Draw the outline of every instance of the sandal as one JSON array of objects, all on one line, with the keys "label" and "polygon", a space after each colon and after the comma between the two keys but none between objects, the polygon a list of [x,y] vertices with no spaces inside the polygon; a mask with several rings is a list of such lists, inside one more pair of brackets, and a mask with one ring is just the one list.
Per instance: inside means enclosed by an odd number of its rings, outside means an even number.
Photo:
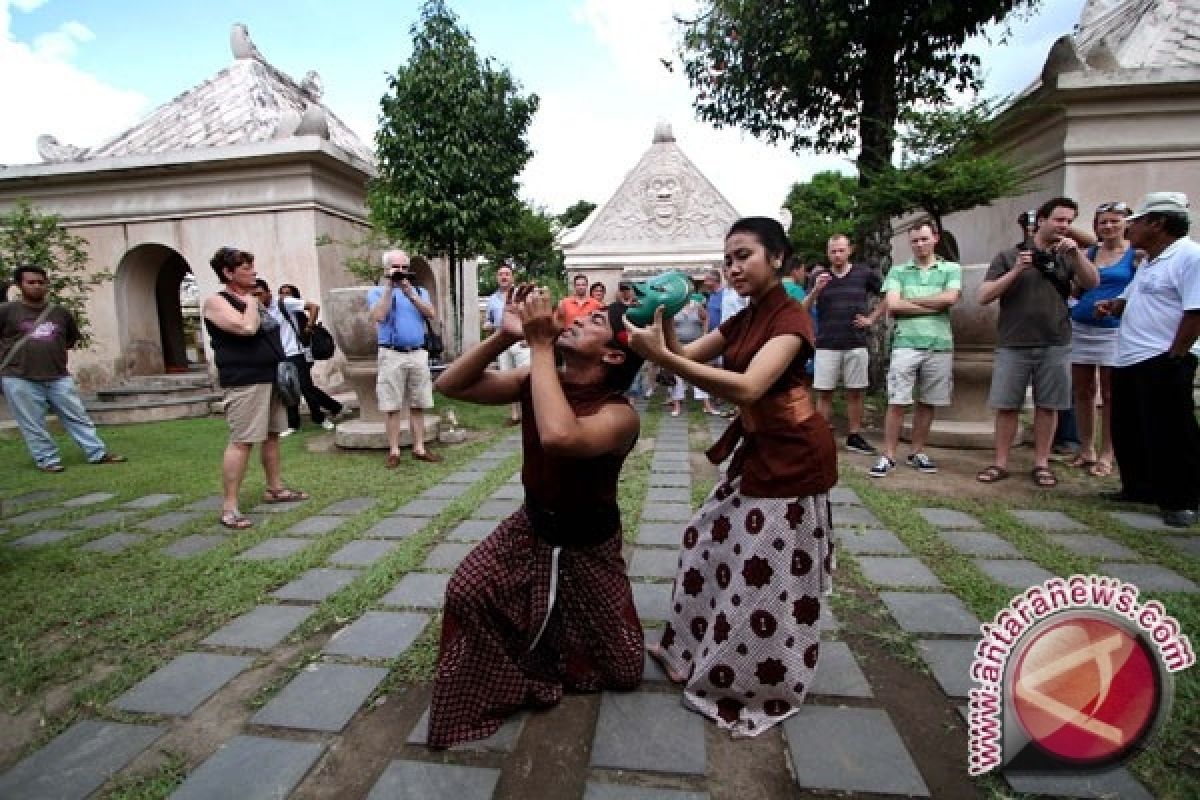
[{"label": "sandal", "polygon": [[275,503],[296,502],[309,499],[310,495],[306,492],[285,487],[277,489],[265,489],[263,500],[267,503]]},{"label": "sandal", "polygon": [[1096,460],[1086,458],[1082,455],[1078,455],[1068,463],[1068,466],[1075,468],[1079,468],[1089,470],[1097,464]]},{"label": "sandal", "polygon": [[1113,469],[1113,465],[1109,462],[1102,459],[1096,461],[1088,470],[1089,474],[1094,477],[1106,477],[1111,476]]},{"label": "sandal", "polygon": [[1008,470],[997,465],[990,465],[976,475],[977,481],[987,484],[994,483],[1008,478],[1010,474]]},{"label": "sandal", "polygon": [[1031,477],[1035,485],[1040,488],[1052,488],[1058,485],[1058,480],[1052,471],[1047,467],[1034,467],[1031,472]]},{"label": "sandal", "polygon": [[226,510],[221,513],[219,520],[220,524],[224,527],[233,530],[245,530],[253,527],[253,521],[235,510]]}]

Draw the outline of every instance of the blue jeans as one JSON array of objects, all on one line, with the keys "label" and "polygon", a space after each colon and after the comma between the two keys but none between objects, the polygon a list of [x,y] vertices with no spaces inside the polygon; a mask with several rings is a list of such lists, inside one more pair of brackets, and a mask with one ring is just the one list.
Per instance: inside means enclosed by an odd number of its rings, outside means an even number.
[{"label": "blue jeans", "polygon": [[58,447],[46,427],[46,415],[48,407],[56,413],[65,430],[84,452],[89,462],[97,462],[106,455],[107,449],[97,434],[95,426],[87,414],[73,380],[70,376],[51,380],[37,381],[5,376],[0,381],[10,409],[36,464],[40,467],[61,463]]}]

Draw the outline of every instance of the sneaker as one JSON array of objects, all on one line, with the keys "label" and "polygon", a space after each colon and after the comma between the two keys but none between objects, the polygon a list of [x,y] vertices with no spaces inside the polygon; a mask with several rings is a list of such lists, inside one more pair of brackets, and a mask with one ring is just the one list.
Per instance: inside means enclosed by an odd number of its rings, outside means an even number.
[{"label": "sneaker", "polygon": [[881,456],[875,465],[870,469],[868,474],[872,477],[886,477],[896,466],[894,461],[886,456]]},{"label": "sneaker", "polygon": [[284,438],[291,435],[296,432],[297,432],[297,428],[289,428],[279,433],[279,438]]},{"label": "sneaker", "polygon": [[868,455],[876,455],[878,451],[871,445],[858,433],[853,433],[848,436],[846,440],[846,448],[853,452]]},{"label": "sneaker", "polygon": [[909,455],[906,460],[907,464],[920,472],[928,474],[933,474],[938,472],[938,468],[935,462],[924,453],[915,453]]},{"label": "sneaker", "polygon": [[324,430],[329,431],[335,430],[336,426],[332,420],[327,418],[321,422],[321,426]]}]

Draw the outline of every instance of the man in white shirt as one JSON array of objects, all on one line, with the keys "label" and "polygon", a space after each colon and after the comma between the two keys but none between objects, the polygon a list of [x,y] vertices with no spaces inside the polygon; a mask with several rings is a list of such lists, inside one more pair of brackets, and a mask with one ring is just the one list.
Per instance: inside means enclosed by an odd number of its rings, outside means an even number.
[{"label": "man in white shirt", "polygon": [[1176,192],[1148,193],[1136,213],[1128,219],[1126,236],[1134,247],[1145,251],[1148,257],[1120,298],[1096,303],[1096,314],[1121,316],[1113,381],[1113,442],[1123,488],[1112,500],[1158,504],[1166,524],[1177,528],[1195,525],[1200,504],[1200,429],[1195,416],[1193,386],[1200,349],[1200,245],[1187,237],[1190,223],[1187,195]]},{"label": "man in white shirt", "polygon": [[[514,283],[513,268],[507,264],[502,264],[496,269],[497,289],[488,300],[484,330],[490,332],[499,330],[502,324],[505,307],[509,300],[509,295]],[[522,340],[515,343],[498,355],[497,362],[500,371],[506,371],[530,365],[530,356],[527,344]],[[511,403],[510,416],[507,422],[508,426],[515,426],[520,424],[521,417],[520,402]]]}]

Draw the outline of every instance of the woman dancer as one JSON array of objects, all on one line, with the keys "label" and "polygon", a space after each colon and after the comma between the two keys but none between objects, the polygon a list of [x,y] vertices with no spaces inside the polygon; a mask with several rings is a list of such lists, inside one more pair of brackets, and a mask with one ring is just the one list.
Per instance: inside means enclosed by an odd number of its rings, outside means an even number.
[{"label": "woman dancer", "polygon": [[[1081,449],[1071,466],[1087,469],[1092,476],[1105,477],[1112,473],[1114,459],[1111,435],[1112,405],[1112,375],[1115,362],[1118,319],[1114,317],[1097,317],[1094,312],[1096,301],[1117,298],[1133,279],[1136,251],[1125,238],[1126,218],[1133,212],[1124,202],[1110,202],[1099,205],[1094,216],[1093,227],[1100,241],[1086,250],[1086,256],[1098,268],[1101,283],[1082,294],[1071,310],[1072,334],[1071,367],[1075,409]],[[1103,407],[1101,414],[1102,448],[1097,448],[1095,430],[1097,375]]]},{"label": "woman dancer", "polygon": [[[738,736],[755,736],[799,710],[818,663],[822,597],[830,592],[834,558],[833,534],[827,492],[837,481],[835,445],[827,422],[816,412],[806,385],[804,364],[814,351],[811,319],[801,305],[790,300],[779,278],[782,265],[792,250],[782,226],[772,218],[754,217],[736,221],[725,239],[725,257],[733,290],[752,301],[748,307],[687,347],[680,346],[672,325],[663,323],[661,309],[652,324],[641,330],[627,322],[634,350],[704,390],[737,404],[740,414],[707,456],[717,464],[733,453],[728,470],[684,531],[679,569],[673,589],[672,612],[658,644],[648,649],[675,681],[686,685],[684,703]],[[706,364],[722,355],[723,368]]]}]

